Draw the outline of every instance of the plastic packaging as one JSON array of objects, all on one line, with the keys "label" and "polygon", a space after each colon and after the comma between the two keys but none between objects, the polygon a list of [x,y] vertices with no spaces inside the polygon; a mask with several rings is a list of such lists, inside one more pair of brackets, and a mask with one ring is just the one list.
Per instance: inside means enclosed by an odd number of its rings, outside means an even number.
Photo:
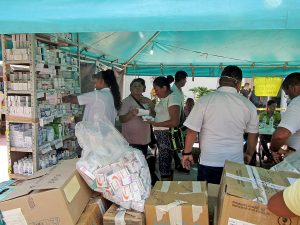
[{"label": "plastic packaging", "polygon": [[130,147],[129,145],[123,137],[114,127],[109,120],[104,120],[93,123],[84,121],[77,124],[75,130],[78,141],[80,145],[83,149],[82,156],[75,166],[90,188],[103,194],[104,197],[113,202],[127,209],[134,209],[139,211],[143,211],[144,201],[149,197],[151,188],[151,180],[148,166],[144,156],[141,151]]}]

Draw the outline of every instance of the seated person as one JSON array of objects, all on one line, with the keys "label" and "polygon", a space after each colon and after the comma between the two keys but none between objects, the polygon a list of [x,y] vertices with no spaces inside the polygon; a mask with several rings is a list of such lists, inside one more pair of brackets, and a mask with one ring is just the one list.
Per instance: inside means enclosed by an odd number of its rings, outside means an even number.
[{"label": "seated person", "polygon": [[[273,118],[273,124],[274,128],[276,128],[280,122],[281,118],[281,114],[280,113],[275,111],[276,109],[277,103],[273,100],[269,100],[267,103],[266,107],[266,111],[260,113],[259,116],[259,122],[261,123],[265,120],[267,125],[269,125],[270,119],[272,116]],[[269,162],[273,161],[272,158],[272,154],[271,154],[267,144],[271,142],[272,135],[260,135],[260,141],[263,148],[263,153],[262,157],[263,159],[265,155],[267,158],[267,162]]]},{"label": "seated person", "polygon": [[282,217],[288,218],[298,216],[300,216],[300,190],[299,192],[300,186],[300,179],[297,180],[297,181],[283,191],[281,191],[272,196],[269,200],[268,205],[268,209],[276,215]]},{"label": "seated person", "polygon": [[188,117],[188,116],[192,109],[194,105],[195,104],[193,99],[192,98],[188,98],[185,103],[184,110],[184,114],[185,118]]}]

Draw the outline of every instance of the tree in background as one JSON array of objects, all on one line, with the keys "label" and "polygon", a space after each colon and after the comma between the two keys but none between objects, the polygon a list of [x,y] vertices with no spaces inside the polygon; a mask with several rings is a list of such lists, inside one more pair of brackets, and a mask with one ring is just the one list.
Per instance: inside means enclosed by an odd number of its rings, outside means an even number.
[{"label": "tree in background", "polygon": [[196,87],[189,90],[192,91],[194,94],[196,100],[197,100],[201,97],[211,92],[215,91],[215,89],[209,89],[206,87]]}]

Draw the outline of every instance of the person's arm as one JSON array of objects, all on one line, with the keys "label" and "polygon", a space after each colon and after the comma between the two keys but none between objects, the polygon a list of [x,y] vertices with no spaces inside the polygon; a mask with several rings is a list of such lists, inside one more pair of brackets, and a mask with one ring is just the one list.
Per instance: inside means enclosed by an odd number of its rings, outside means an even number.
[{"label": "person's arm", "polygon": [[286,206],[283,195],[283,191],[280,191],[271,197],[269,201],[267,206],[270,211],[276,215],[282,217],[288,218],[296,216],[293,212],[291,212],[287,206]]},{"label": "person's arm", "polygon": [[291,132],[287,129],[283,127],[278,127],[272,136],[270,147],[270,150],[274,152],[276,152],[281,149],[282,146],[286,144],[288,140],[291,135]]},{"label": "person's arm", "polygon": [[190,169],[191,164],[193,164],[192,148],[197,138],[197,132],[188,128],[187,131],[185,142],[185,146],[184,150],[182,154],[182,164],[183,168]]},{"label": "person's arm", "polygon": [[73,95],[67,95],[69,96],[64,96],[62,99],[63,103],[64,103],[79,104],[77,96]]},{"label": "person's arm", "polygon": [[134,110],[130,110],[127,114],[123,115],[121,115],[120,114],[119,119],[121,123],[125,123],[129,121],[133,118],[136,117],[137,113],[138,115],[138,110],[136,109],[132,109]]},{"label": "person's arm", "polygon": [[153,126],[160,127],[168,127],[170,128],[178,126],[180,122],[180,109],[178,105],[173,105],[169,107],[168,106],[168,110],[170,117],[170,119],[166,121],[160,122],[150,122]]},{"label": "person's arm", "polygon": [[247,144],[247,149],[244,155],[244,160],[246,164],[249,164],[252,158],[254,153],[255,153],[258,139],[258,133],[248,133]]}]

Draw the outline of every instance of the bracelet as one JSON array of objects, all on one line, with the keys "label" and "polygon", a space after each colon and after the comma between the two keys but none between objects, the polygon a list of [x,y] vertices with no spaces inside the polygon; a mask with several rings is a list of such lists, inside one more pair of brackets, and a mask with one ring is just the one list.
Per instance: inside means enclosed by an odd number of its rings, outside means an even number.
[{"label": "bracelet", "polygon": [[182,155],[192,155],[192,152],[187,153],[183,152],[182,151]]}]

